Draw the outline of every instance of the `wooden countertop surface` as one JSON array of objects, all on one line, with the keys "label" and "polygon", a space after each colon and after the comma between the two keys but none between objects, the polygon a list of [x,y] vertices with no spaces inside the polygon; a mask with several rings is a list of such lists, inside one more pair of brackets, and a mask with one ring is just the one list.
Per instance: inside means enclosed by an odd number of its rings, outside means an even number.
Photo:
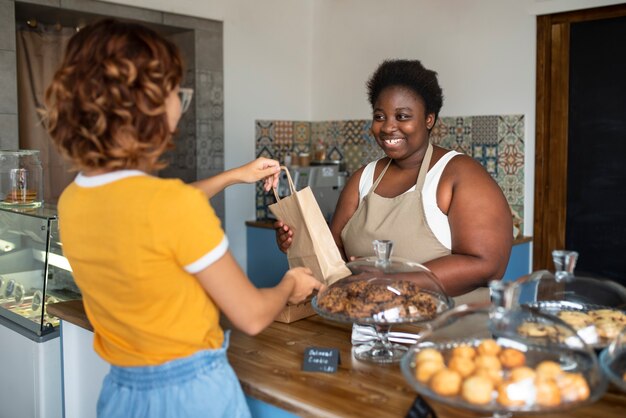
[{"label": "wooden countertop surface", "polygon": [[[254,338],[235,330],[231,332],[229,359],[238,376],[244,390],[248,395],[303,417],[405,417],[417,394],[405,383],[398,366],[384,366],[374,365],[356,360],[351,356],[350,329],[348,325],[329,322],[316,316],[288,324],[275,322]],[[600,401],[588,406],[558,413],[536,415],[549,418],[583,417],[622,418],[626,417],[626,396],[612,387]],[[341,363],[336,374],[301,372],[304,349],[313,346],[340,349]],[[49,312],[68,322],[90,329],[80,300],[49,305]],[[428,401],[440,418],[474,418],[486,415],[457,409]]]}]

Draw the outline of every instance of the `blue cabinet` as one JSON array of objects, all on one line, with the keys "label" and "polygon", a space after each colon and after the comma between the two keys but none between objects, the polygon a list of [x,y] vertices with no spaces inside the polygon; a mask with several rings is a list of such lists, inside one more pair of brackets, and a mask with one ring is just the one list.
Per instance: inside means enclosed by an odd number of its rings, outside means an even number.
[{"label": "blue cabinet", "polygon": [[523,238],[525,239],[516,240],[512,248],[511,254],[507,268],[503,277],[503,281],[513,281],[524,275],[531,273],[530,260],[531,242],[529,238]]},{"label": "blue cabinet", "polygon": [[274,229],[271,227],[271,223],[253,222],[246,222],[247,244],[247,275],[257,288],[272,287],[278,284],[288,269],[287,255],[280,251],[276,242]]}]

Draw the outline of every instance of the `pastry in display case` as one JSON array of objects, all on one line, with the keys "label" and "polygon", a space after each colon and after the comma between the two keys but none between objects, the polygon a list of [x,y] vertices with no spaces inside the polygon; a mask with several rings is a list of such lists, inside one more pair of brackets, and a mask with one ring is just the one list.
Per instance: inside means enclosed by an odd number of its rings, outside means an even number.
[{"label": "pastry in display case", "polygon": [[[451,406],[497,417],[508,417],[515,413],[546,413],[564,410],[589,404],[600,398],[606,390],[607,384],[594,351],[569,325],[557,318],[525,306],[509,309],[488,304],[461,305],[443,314],[431,323],[431,328],[423,333],[419,342],[411,348],[402,361],[401,367],[404,377],[413,388],[424,397]],[[555,328],[559,333],[559,338],[521,335],[517,330],[526,323]]]},{"label": "pastry in display case", "polygon": [[[552,253],[555,269],[555,273],[545,270],[532,273],[517,280],[508,286],[505,292],[505,305],[511,307],[522,305],[537,309],[544,313],[554,315],[572,327],[589,345],[598,350],[605,348],[619,333],[626,325],[626,288],[612,280],[589,277],[574,273],[578,255],[575,251],[556,250]],[[546,335],[555,338],[560,337],[554,328],[539,328],[531,324],[522,324],[518,331],[528,336]]]},{"label": "pastry in display case", "polygon": [[602,370],[610,381],[612,383],[623,392],[626,392],[626,326],[599,355]]},{"label": "pastry in display case", "polygon": [[377,240],[373,242],[376,257],[363,258],[347,263],[352,275],[338,281],[321,292],[313,299],[312,306],[319,315],[329,320],[371,326],[373,337],[369,342],[353,346],[353,353],[357,359],[379,363],[391,363],[400,361],[407,350],[406,346],[389,342],[389,332],[392,325],[427,323],[454,305],[453,299],[447,296],[438,278],[427,268],[417,263],[391,257],[393,242],[386,240]]},{"label": "pastry in display case", "polygon": [[16,330],[39,337],[58,332],[59,320],[47,314],[47,304],[73,299],[80,299],[80,292],[73,279],[69,263],[62,253],[62,247],[59,241],[57,212],[54,206],[45,205],[41,207],[0,207],[0,316],[5,324],[14,325]]}]

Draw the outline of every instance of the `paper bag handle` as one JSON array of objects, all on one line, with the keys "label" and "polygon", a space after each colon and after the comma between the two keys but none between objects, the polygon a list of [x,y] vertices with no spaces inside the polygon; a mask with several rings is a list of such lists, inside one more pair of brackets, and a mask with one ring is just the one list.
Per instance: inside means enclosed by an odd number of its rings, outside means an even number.
[{"label": "paper bag handle", "polygon": [[[280,169],[285,171],[285,172],[287,176],[289,187],[291,194],[295,194],[296,190],[292,179],[289,170],[286,166],[280,166]],[[277,202],[281,200],[279,196],[275,187],[272,188],[272,189]]]}]

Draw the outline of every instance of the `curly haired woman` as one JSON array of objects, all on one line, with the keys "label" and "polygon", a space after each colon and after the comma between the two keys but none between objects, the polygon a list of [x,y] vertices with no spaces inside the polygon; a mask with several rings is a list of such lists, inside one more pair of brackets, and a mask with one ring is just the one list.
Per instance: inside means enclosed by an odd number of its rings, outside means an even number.
[{"label": "curly haired woman", "polygon": [[164,165],[159,159],[172,145],[172,135],[181,116],[180,84],[182,68],[179,52],[173,44],[145,26],[106,19],[83,28],[69,42],[64,59],[46,93],[48,128],[54,143],[80,173],[62,194],[58,206],[61,237],[65,254],[73,269],[74,278],[81,290],[86,313],[94,329],[94,349],[112,368],[104,381],[97,408],[99,417],[246,417],[250,415],[237,378],[227,360],[228,334],[219,325],[219,310],[223,311],[233,325],[253,335],[271,323],[288,301],[300,302],[320,285],[306,268],[290,269],[275,288],[257,289],[251,284],[228,250],[228,241],[207,199],[230,184],[266,179],[266,190],[277,182],[278,162],[262,158],[191,186],[176,179],[162,179],[149,174]]}]

